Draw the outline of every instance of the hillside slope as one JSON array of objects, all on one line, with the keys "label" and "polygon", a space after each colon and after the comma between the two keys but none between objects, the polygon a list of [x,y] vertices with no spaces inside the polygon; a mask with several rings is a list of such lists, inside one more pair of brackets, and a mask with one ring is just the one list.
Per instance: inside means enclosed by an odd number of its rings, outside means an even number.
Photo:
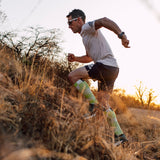
[{"label": "hillside slope", "polygon": [[142,110],[129,108],[124,112],[117,115],[119,121],[121,126],[129,140],[129,145],[124,148],[122,146],[116,147],[112,144],[113,136],[112,129],[108,127],[105,115],[103,114],[101,110],[97,110],[97,114],[94,118],[87,120],[82,116],[86,113],[87,102],[85,102],[81,96],[76,97],[74,93],[70,94],[63,88],[58,88],[53,85],[53,81],[47,79],[42,72],[41,74],[36,73],[31,69],[25,68],[8,53],[4,50],[0,50],[0,55],[0,135],[0,159],[5,160],[41,160],[48,159],[57,160],[120,160],[153,159],[160,160],[160,125],[159,120],[160,114],[158,111]]}]

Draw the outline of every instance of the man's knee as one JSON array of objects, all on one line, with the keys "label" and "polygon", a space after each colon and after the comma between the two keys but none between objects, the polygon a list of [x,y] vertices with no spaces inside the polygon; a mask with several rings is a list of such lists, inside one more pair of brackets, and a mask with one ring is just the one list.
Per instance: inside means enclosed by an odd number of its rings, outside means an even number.
[{"label": "man's knee", "polygon": [[70,72],[68,75],[68,79],[72,84],[72,76]]},{"label": "man's knee", "polygon": [[68,74],[68,78],[70,82],[70,83],[74,84],[76,81],[76,77],[71,73]]}]

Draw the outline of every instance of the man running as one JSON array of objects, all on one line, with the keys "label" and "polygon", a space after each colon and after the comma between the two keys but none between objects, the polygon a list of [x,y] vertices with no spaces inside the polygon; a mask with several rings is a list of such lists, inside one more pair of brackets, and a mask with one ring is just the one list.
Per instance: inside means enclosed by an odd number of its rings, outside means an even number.
[{"label": "man running", "polygon": [[[126,36],[121,30],[116,23],[106,17],[102,18],[86,23],[85,22],[86,17],[84,12],[79,9],[73,9],[67,16],[69,28],[75,33],[79,33],[81,35],[86,52],[87,53],[83,56],[78,57],[71,53],[68,54],[68,62],[75,62],[88,63],[94,60],[94,64],[90,64],[79,68],[69,73],[68,77],[71,83],[77,88],[79,92],[81,92],[90,103],[89,111],[92,113],[94,107],[98,104],[102,105],[105,109],[104,112],[106,113],[107,119],[109,126],[114,128],[115,138],[115,144],[123,143],[127,141],[127,139],[120,126],[118,122],[114,111],[113,111],[108,103],[109,98],[109,94],[112,92],[114,84],[119,72],[119,68],[116,60],[108,43],[103,35],[99,29],[103,27],[112,31],[116,34],[121,41],[124,47],[129,48],[129,41]],[[81,79],[86,79],[88,78],[100,81],[99,90],[105,91],[105,96],[102,96],[98,103],[96,98],[90,89],[87,83]]]}]

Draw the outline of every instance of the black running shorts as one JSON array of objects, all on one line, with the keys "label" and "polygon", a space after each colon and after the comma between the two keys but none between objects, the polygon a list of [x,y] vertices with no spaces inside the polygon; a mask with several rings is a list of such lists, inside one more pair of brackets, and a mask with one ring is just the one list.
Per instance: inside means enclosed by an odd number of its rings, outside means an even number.
[{"label": "black running shorts", "polygon": [[94,80],[98,80],[98,89],[100,92],[100,90],[112,92],[114,85],[114,83],[117,77],[119,72],[119,68],[106,65],[105,65],[101,63],[98,62],[94,64],[86,65],[85,67],[88,72],[89,76]]}]

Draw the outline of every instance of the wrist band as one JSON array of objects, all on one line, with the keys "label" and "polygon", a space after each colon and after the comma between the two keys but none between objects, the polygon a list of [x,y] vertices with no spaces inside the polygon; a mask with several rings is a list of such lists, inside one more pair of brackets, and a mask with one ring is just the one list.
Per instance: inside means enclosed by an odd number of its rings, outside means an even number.
[{"label": "wrist band", "polygon": [[120,32],[122,33],[118,34],[118,36],[121,40],[122,38],[125,33],[124,32]]}]

